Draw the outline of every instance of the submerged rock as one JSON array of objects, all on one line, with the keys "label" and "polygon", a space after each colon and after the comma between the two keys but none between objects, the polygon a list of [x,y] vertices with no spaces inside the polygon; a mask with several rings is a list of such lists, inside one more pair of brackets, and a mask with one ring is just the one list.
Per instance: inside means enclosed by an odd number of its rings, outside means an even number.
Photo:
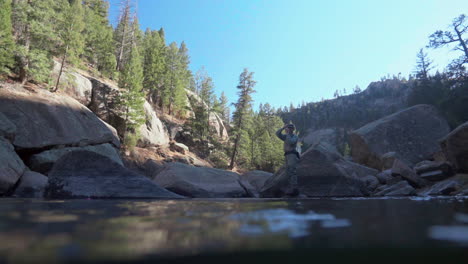
[{"label": "submerged rock", "polygon": [[176,162],[166,164],[164,169],[155,177],[154,182],[163,187],[171,191],[188,197],[205,198],[219,198],[240,197],[244,197],[248,196],[246,191],[239,182],[240,178],[238,174],[233,172],[219,169],[200,167],[196,167]]},{"label": "submerged rock", "polygon": [[395,156],[402,160],[409,165],[413,165],[432,156],[432,154],[440,150],[438,140],[446,135],[449,131],[449,127],[447,122],[439,113],[435,107],[428,105],[417,105],[372,122],[352,132],[349,137],[351,148],[351,155],[356,162],[378,169],[382,169],[383,163],[383,155],[389,152],[395,152]]},{"label": "submerged rock", "polygon": [[49,198],[63,199],[64,198],[170,198],[183,198],[181,196],[166,190],[144,176],[135,173],[106,157],[90,151],[73,151],[60,158],[54,165],[49,175],[49,181],[45,196]]}]

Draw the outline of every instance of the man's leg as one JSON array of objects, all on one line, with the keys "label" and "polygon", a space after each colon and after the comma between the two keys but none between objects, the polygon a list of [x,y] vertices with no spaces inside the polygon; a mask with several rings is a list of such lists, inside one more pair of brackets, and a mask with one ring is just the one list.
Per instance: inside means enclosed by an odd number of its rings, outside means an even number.
[{"label": "man's leg", "polygon": [[286,155],[286,172],[288,177],[288,181],[289,185],[286,192],[287,195],[298,195],[298,186],[297,175],[296,171],[298,160],[297,156],[294,154],[288,154],[290,155]]}]

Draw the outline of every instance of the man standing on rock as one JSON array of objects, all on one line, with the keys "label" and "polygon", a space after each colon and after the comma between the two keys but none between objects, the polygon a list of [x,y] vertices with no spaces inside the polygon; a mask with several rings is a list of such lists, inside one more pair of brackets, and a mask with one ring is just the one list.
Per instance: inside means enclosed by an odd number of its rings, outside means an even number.
[{"label": "man standing on rock", "polygon": [[[298,135],[294,134],[295,126],[292,124],[288,124],[276,131],[277,137],[284,141],[284,151],[287,179],[288,177],[288,186],[286,190],[286,195],[291,196],[295,196],[299,195],[298,185],[297,180],[296,167],[299,160],[299,154],[296,149],[298,140]],[[286,134],[281,133],[284,130],[286,130]]]}]

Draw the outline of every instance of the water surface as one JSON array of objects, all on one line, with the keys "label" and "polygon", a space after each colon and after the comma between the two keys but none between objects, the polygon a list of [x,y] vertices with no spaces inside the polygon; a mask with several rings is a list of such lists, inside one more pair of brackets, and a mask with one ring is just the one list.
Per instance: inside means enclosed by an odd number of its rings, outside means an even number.
[{"label": "water surface", "polygon": [[114,262],[152,260],[185,260],[207,256],[232,256],[246,262],[256,262],[250,257],[262,254],[270,257],[280,253],[288,259],[299,256],[309,258],[316,256],[335,257],[334,252],[345,252],[339,250],[352,250],[358,255],[385,252],[389,255],[424,252],[425,256],[465,258],[468,251],[468,197],[427,199],[415,198],[387,199],[297,199],[293,200],[263,199],[133,200],[68,200],[0,199],[0,262],[36,262],[49,263],[74,261],[79,262]]}]

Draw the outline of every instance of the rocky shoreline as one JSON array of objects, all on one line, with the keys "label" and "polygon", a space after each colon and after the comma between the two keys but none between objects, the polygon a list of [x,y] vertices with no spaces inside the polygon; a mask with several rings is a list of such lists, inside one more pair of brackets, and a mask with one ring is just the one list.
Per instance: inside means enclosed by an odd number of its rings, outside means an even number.
[{"label": "rocky shoreline", "polygon": [[[137,148],[131,153],[120,152],[119,131],[119,117],[113,109],[112,93],[118,93],[119,89],[98,79],[75,74],[81,80],[74,89],[68,89],[61,93],[51,93],[42,89],[28,90],[18,86],[0,88],[0,196],[47,198],[164,198],[175,199],[184,197],[191,198],[284,197],[285,173],[281,168],[276,174],[259,171],[247,172],[243,174],[217,169],[191,153],[188,147],[174,140],[181,129],[173,126],[167,127],[159,118],[149,102],[144,103],[147,121],[140,129],[142,137]],[[369,123],[350,133],[351,157],[345,157],[336,151],[336,147],[326,141],[318,140],[303,153],[298,168],[300,190],[303,197],[345,197],[459,195],[468,195],[468,122],[451,131],[447,123],[434,107],[427,105],[416,105]],[[227,138],[227,131],[221,120],[215,116],[210,123],[221,138]]]}]

